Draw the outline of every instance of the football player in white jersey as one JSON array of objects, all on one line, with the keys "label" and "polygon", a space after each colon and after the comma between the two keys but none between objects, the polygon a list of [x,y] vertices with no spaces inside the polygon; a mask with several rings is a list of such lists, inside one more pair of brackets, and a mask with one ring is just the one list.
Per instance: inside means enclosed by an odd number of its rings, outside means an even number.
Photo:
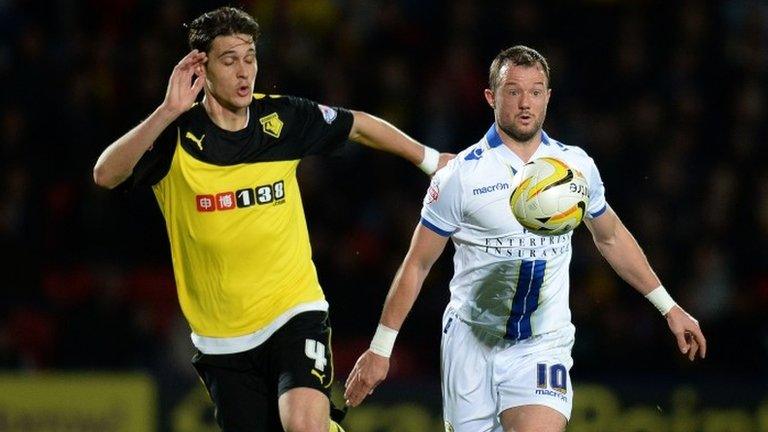
[{"label": "football player in white jersey", "polygon": [[442,393],[446,430],[460,432],[500,431],[551,432],[564,430],[571,413],[573,391],[569,376],[574,333],[568,301],[571,233],[558,236],[539,236],[528,232],[514,219],[509,204],[512,177],[526,162],[539,157],[555,157],[586,175],[590,193],[585,222],[599,251],[623,279],[652,302],[665,317],[682,353],[692,360],[697,356],[706,357],[706,341],[696,320],[675,303],[653,271],[640,247],[605,200],[603,183],[594,161],[580,148],[563,144],[549,137],[542,129],[551,93],[547,60],[536,51],[520,45],[502,51],[491,64],[489,86],[484,95],[494,112],[495,121],[481,141],[463,151],[433,178],[408,252],[392,283],[371,348],[361,355],[347,381],[346,399],[349,406],[357,406],[386,376],[395,337],[418,294],[428,272],[451,238],[455,244],[454,275],[450,283],[451,298],[443,317],[441,352]]}]

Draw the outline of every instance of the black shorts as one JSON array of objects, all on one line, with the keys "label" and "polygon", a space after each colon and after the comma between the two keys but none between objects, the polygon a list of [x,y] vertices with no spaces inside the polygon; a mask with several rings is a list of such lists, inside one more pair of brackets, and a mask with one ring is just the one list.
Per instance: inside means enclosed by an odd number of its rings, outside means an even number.
[{"label": "black shorts", "polygon": [[257,347],[243,353],[216,355],[197,353],[192,362],[205,385],[216,408],[216,421],[224,432],[257,431],[282,431],[278,408],[278,397],[287,390],[298,387],[307,387],[317,389],[328,396],[334,376],[331,349],[331,331],[327,312],[311,311],[297,315],[280,328],[265,342]]}]

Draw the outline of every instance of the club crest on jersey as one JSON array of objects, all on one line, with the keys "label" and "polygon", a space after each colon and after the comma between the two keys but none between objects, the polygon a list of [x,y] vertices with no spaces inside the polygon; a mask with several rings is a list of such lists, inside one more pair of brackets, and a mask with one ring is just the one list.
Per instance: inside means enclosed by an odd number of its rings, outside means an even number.
[{"label": "club crest on jersey", "polygon": [[318,107],[321,112],[324,119],[326,123],[330,124],[336,119],[337,115],[338,114],[336,109],[320,104],[318,104]]},{"label": "club crest on jersey", "polygon": [[262,124],[263,132],[267,134],[276,138],[280,138],[281,131],[284,125],[283,121],[279,117],[279,115],[275,112],[270,114],[259,119],[260,123]]}]

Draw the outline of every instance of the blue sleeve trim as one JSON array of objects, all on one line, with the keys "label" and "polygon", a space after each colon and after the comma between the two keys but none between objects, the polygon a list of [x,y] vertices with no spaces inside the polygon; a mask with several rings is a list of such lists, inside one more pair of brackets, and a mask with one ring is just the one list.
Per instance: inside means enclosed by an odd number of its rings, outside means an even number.
[{"label": "blue sleeve trim", "polygon": [[444,237],[449,237],[454,233],[447,231],[445,231],[439,228],[429,221],[422,217],[421,220],[421,224],[423,225],[437,234]]},{"label": "blue sleeve trim", "polygon": [[608,207],[606,203],[603,208],[602,208],[596,212],[592,213],[590,213],[591,218],[593,218],[593,219],[601,215],[606,211]]}]

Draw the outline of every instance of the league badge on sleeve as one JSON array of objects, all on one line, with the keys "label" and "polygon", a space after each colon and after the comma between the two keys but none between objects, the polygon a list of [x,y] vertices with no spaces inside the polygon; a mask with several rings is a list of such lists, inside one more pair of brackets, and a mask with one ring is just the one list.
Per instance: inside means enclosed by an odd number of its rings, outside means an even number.
[{"label": "league badge on sleeve", "polygon": [[336,109],[320,104],[318,104],[318,107],[321,112],[326,123],[330,124],[336,119],[337,115],[338,114]]},{"label": "league badge on sleeve", "polygon": [[427,194],[425,198],[425,204],[427,205],[432,203],[438,200],[439,196],[439,184],[437,180],[433,179],[428,189]]}]

